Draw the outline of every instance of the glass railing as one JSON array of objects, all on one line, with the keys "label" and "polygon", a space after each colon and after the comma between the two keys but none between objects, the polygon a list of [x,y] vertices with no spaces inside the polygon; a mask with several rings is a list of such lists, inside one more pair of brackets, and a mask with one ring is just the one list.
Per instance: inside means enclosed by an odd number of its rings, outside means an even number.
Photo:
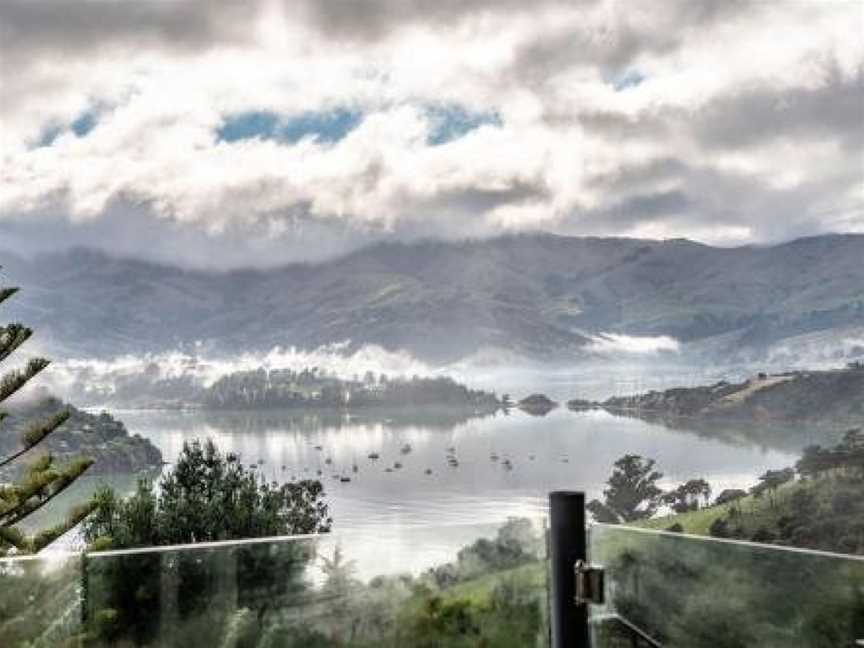
[{"label": "glass railing", "polygon": [[[550,645],[549,566],[545,520],[518,519],[502,524],[380,529],[373,531],[89,553],[53,553],[0,560],[0,647],[133,646],[264,648],[478,647],[527,648]],[[594,648],[672,647],[845,648],[864,638],[864,558],[608,525],[590,527],[588,547],[591,563],[606,568],[606,603],[591,607],[590,622]]]},{"label": "glass railing", "polygon": [[841,648],[864,645],[864,557],[860,557],[606,525],[594,525],[589,532],[590,562],[603,565],[606,571],[606,605],[592,609],[594,648],[653,646],[697,648],[751,647],[768,648],[812,647]]},{"label": "glass railing", "polygon": [[[519,519],[500,525],[407,528],[370,534],[336,534],[80,554],[50,554],[0,561],[0,645],[5,646],[161,646],[222,648],[439,647],[487,646],[522,648],[548,645],[547,566],[543,522]],[[454,538],[462,549],[453,552]]]}]

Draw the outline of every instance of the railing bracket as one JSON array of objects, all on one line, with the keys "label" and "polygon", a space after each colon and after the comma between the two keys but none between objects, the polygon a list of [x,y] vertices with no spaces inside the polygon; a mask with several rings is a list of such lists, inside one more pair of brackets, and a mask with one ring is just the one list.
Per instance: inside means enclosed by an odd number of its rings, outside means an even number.
[{"label": "railing bracket", "polygon": [[605,603],[605,573],[603,568],[599,566],[594,566],[582,560],[578,560],[574,565],[575,585],[575,601],[576,605],[584,605],[588,604],[601,605]]}]

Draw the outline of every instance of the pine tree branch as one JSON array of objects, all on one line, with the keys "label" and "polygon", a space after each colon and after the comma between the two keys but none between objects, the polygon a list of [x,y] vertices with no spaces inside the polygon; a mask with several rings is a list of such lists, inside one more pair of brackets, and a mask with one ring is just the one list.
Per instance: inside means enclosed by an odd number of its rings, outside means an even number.
[{"label": "pine tree branch", "polygon": [[[0,513],[0,526],[13,526],[42,507],[66,489],[94,463],[92,459],[79,459],[69,465],[61,472],[47,470],[42,473],[44,479],[38,479],[25,490],[19,492],[17,503],[10,509]],[[32,501],[34,497],[37,497],[36,501]]]},{"label": "pine tree branch", "polygon": [[[74,508],[63,522],[40,532],[28,538],[13,526],[41,508],[64,491],[94,463],[92,459],[79,459],[59,469],[55,468],[50,453],[32,463],[22,484],[10,484],[0,485],[0,555],[4,555],[11,546],[26,552],[37,552],[77,525],[94,510],[95,502]],[[0,456],[0,468],[9,464],[40,443],[67,421],[71,413],[65,410],[28,426],[21,437],[21,449],[5,459]],[[0,404],[16,393],[51,363],[42,357],[29,360],[24,368],[12,371],[0,376]],[[32,330],[20,323],[13,323],[0,327],[0,362],[4,361],[32,336]],[[0,305],[19,291],[17,287],[0,287]],[[5,412],[0,411],[0,422],[8,416]]]},{"label": "pine tree branch", "polygon": [[0,363],[4,360],[32,336],[32,329],[25,327],[18,323],[14,323],[0,328]]},{"label": "pine tree branch", "polygon": [[14,287],[4,287],[0,289],[0,304],[2,304],[5,300],[9,298],[18,292],[20,288]]},{"label": "pine tree branch", "polygon": [[30,426],[23,434],[21,440],[23,445],[22,449],[11,455],[0,460],[0,468],[4,467],[34,447],[68,420],[71,415],[70,410],[64,410],[52,416],[48,419],[42,422],[38,422]]},{"label": "pine tree branch", "polygon": [[0,402],[4,401],[14,394],[26,384],[34,377],[48,366],[50,362],[43,358],[34,358],[29,361],[23,370],[16,370],[8,373],[0,379]]},{"label": "pine tree branch", "polygon": [[22,551],[26,551],[28,544],[27,538],[16,528],[0,526],[0,556],[5,555],[9,546],[13,547]]},{"label": "pine tree branch", "polygon": [[64,520],[54,526],[39,532],[31,536],[26,536],[18,529],[14,527],[0,527],[0,557],[6,553],[6,549],[11,546],[17,549],[22,553],[36,553],[78,525],[98,507],[98,503],[92,500],[85,504],[76,506],[69,512]]},{"label": "pine tree branch", "polygon": [[69,513],[64,521],[48,529],[42,531],[36,534],[30,539],[31,550],[34,554],[76,526],[94,511],[97,506],[96,502],[92,500],[85,504],[74,507]]}]

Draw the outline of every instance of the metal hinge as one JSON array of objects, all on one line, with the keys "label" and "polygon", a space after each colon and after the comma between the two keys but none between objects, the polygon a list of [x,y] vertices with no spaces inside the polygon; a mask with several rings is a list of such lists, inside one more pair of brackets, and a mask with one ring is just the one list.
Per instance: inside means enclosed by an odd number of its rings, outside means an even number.
[{"label": "metal hinge", "polygon": [[605,574],[604,569],[600,566],[594,566],[582,560],[578,560],[574,566],[575,580],[575,604],[580,605],[591,604],[600,605],[604,604],[605,600],[604,590],[605,582]]}]

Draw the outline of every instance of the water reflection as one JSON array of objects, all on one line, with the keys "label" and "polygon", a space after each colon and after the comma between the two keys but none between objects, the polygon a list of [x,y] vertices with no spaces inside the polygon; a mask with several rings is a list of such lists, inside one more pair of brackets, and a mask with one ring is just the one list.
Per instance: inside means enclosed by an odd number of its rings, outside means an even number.
[{"label": "water reflection", "polygon": [[142,434],[159,446],[167,460],[177,456],[185,440],[211,437],[223,451],[237,452],[272,481],[318,476],[325,482],[338,530],[445,524],[499,522],[509,516],[542,516],[548,491],[556,489],[584,490],[591,496],[599,495],[613,462],[623,454],[634,453],[655,458],[668,483],[704,476],[716,490],[749,487],[764,470],[793,464],[804,438],[776,447],[763,442],[750,442],[746,436],[718,438],[600,411],[572,412],[562,407],[539,419],[517,411],[483,418],[456,419],[444,413],[425,414],[413,422],[403,413],[365,412],[357,415],[329,416],[308,412],[117,412],[132,431]]}]

